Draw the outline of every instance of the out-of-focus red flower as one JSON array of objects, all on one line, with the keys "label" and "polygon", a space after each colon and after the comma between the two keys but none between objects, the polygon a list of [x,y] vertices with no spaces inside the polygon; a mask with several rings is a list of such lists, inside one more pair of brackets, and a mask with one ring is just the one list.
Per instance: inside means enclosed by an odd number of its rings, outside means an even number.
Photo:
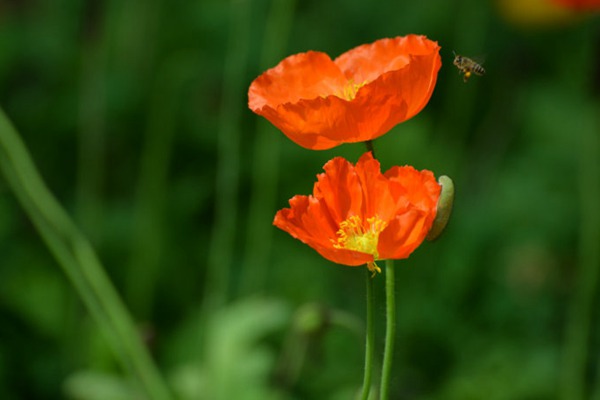
[{"label": "out-of-focus red flower", "polygon": [[273,224],[313,248],[325,258],[336,263],[352,266],[366,264],[371,271],[379,270],[374,261],[382,259],[406,259],[422,242],[430,229],[435,218],[441,188],[430,171],[417,171],[412,166],[392,167],[383,175],[380,170],[380,163],[369,153],[364,153],[355,166],[341,157],[334,158],[324,165],[325,173],[319,174],[311,196],[296,195],[290,201],[290,207],[277,211]]},{"label": "out-of-focus red flower", "polygon": [[303,147],[315,150],[328,149],[344,143],[372,140],[384,134],[397,124],[411,118],[424,108],[432,94],[441,64],[438,44],[423,36],[410,35],[391,39],[384,39],[352,49],[333,60],[326,53],[311,51],[290,56],[255,79],[250,86],[248,95],[250,109],[268,120],[292,140]]},{"label": "out-of-focus red flower", "polygon": [[[565,5],[560,3],[579,2],[576,0],[496,0],[500,13],[506,21],[522,28],[533,29],[559,27],[580,21],[581,13],[576,11],[574,7]],[[598,3],[599,0],[584,0],[582,1],[594,2]]]},{"label": "out-of-focus red flower", "polygon": [[581,11],[588,10],[600,10],[600,0],[553,0],[556,4],[573,9]]}]

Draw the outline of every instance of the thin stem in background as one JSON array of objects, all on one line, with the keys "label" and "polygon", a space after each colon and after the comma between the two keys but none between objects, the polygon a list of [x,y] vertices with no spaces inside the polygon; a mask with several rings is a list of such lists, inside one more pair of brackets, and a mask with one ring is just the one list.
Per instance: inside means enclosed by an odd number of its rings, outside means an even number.
[{"label": "thin stem in background", "polygon": [[169,192],[167,186],[168,174],[181,99],[181,94],[187,83],[199,73],[201,61],[195,52],[182,52],[165,60],[158,69],[149,107],[148,118],[141,158],[140,173],[137,186],[134,227],[131,261],[128,273],[128,302],[139,318],[149,318],[153,304],[155,287],[160,277],[162,258],[165,240],[165,198]]},{"label": "thin stem in background", "polygon": [[[170,6],[170,3],[159,0],[141,0],[119,1],[105,1],[109,10],[109,33],[111,37],[110,50],[110,62],[120,73],[137,82],[147,82],[150,77],[161,47],[157,45],[160,29],[163,28],[160,18],[165,14],[162,7]],[[138,92],[140,103],[143,99],[144,93],[142,89]]]},{"label": "thin stem in background", "polygon": [[[562,400],[582,400],[588,398],[588,393],[586,389],[586,380],[592,324],[594,317],[594,301],[598,288],[600,275],[599,271],[600,259],[600,210],[597,205],[600,197],[600,170],[598,161],[600,157],[600,142],[598,138],[598,131],[589,126],[576,130],[581,137],[581,144],[579,174],[580,201],[579,260],[578,264],[579,268],[576,281],[572,291],[572,296],[566,333],[563,365]],[[596,388],[595,400],[600,398],[600,391]]]},{"label": "thin stem in background", "polygon": [[[74,219],[91,243],[96,246],[101,246],[102,223],[104,215],[103,188],[105,177],[105,159],[107,116],[107,72],[108,36],[107,21],[109,16],[107,4],[98,2],[84,2],[81,25],[81,44],[79,74],[77,133],[78,148],[77,155]],[[84,361],[79,357],[85,357],[83,352],[73,352],[72,343],[81,339],[80,322],[82,307],[76,293],[72,291],[69,295],[68,317],[64,324],[65,332],[62,348],[70,353],[69,357]]]},{"label": "thin stem in background", "polygon": [[366,285],[366,331],[365,354],[365,359],[363,383],[362,389],[361,400],[368,400],[371,389],[371,383],[373,364],[374,342],[374,311],[373,313],[374,305],[374,299],[373,278],[371,272],[365,267]]},{"label": "thin stem in background", "polygon": [[[600,160],[600,141],[597,134],[600,130],[600,114],[597,113],[594,123],[594,129],[590,129],[586,136],[589,143],[590,149],[585,159],[585,163],[591,167],[587,177],[593,186],[592,190],[586,193],[587,200],[585,200],[586,209],[590,210],[594,207],[594,216],[595,222],[590,221],[587,226],[588,231],[587,250],[586,254],[588,258],[586,261],[591,265],[595,265],[597,275],[597,266],[600,265],[600,255],[598,249],[598,243],[600,243],[600,217],[597,202],[600,197],[600,165],[598,160]],[[600,360],[599,355],[596,355],[596,377],[592,389],[591,400],[600,400]],[[598,280],[596,283],[595,292],[598,292]]]},{"label": "thin stem in background", "polygon": [[77,200],[76,219],[87,236],[93,243],[97,242],[99,222],[103,220],[101,193],[105,167],[106,107],[107,95],[106,91],[107,57],[106,13],[104,9],[97,10],[98,3],[86,3],[87,10],[83,28],[84,32],[81,60],[79,103],[79,140],[77,176]]},{"label": "thin stem in background", "polygon": [[140,338],[132,319],[106,274],[92,247],[44,184],[28,152],[18,134],[1,109],[0,111],[0,167],[13,191],[50,250],[70,280],[81,299],[96,322],[104,332],[116,355],[126,369],[133,375],[149,399],[156,400],[167,400],[171,398],[168,389]]},{"label": "thin stem in background", "polygon": [[[580,131],[581,137],[581,153],[579,175],[581,218],[580,226],[579,265],[581,269],[581,276],[580,281],[581,289],[576,291],[580,298],[577,305],[581,314],[580,326],[573,327],[574,330],[580,330],[580,341],[586,340],[585,345],[579,342],[580,352],[580,361],[583,369],[591,360],[587,358],[589,354],[589,344],[594,318],[599,316],[594,311],[594,301],[597,297],[600,281],[600,210],[598,206],[598,199],[600,199],[600,142],[598,134],[600,126],[597,115],[595,122]],[[596,380],[592,392],[592,400],[600,400],[600,383]],[[585,374],[579,377],[583,386]],[[600,378],[600,369],[597,364],[597,373]],[[576,332],[572,332],[574,336],[579,336]],[[577,340],[573,336],[573,341]],[[586,398],[585,393],[582,398]]]},{"label": "thin stem in background", "polygon": [[[593,101],[589,91],[592,86],[597,52],[596,44],[597,30],[594,23],[572,32],[575,36],[566,41],[561,53],[570,58],[574,65],[580,66],[580,73],[575,77],[571,76],[569,68],[564,65],[562,72],[572,94],[580,101],[582,114],[576,118],[579,124],[573,127],[574,137],[579,139],[575,148],[578,160],[579,216],[578,268],[571,293],[570,306],[568,312],[563,353],[560,398],[564,400],[581,400],[589,398],[590,393],[586,383],[589,373],[591,333],[594,320],[598,316],[594,311],[594,303],[598,293],[600,276],[600,210],[597,205],[600,194],[600,142],[598,136],[598,124],[597,111],[586,108],[587,103]],[[600,384],[596,382],[596,387],[592,388],[594,400],[600,399]],[[573,42],[580,43],[580,46],[572,46]]]},{"label": "thin stem in background", "polygon": [[246,110],[245,94],[246,88],[245,73],[248,62],[248,51],[250,47],[252,8],[252,0],[231,0],[231,17],[227,51],[224,69],[217,147],[215,200],[214,213],[215,217],[212,230],[205,284],[205,309],[210,310],[225,304],[229,296],[230,276],[234,254],[240,253],[235,250],[236,233],[239,224],[238,211],[239,198],[238,200],[241,151],[240,150],[241,134],[239,126],[242,112]]},{"label": "thin stem in background", "polygon": [[[244,295],[264,291],[272,243],[273,232],[272,221],[275,207],[277,184],[279,174],[280,132],[262,118],[258,118],[257,123],[256,137],[254,141],[252,176],[252,191],[249,205],[244,265],[240,291]],[[274,66],[284,53],[289,37],[293,19],[296,0],[271,0],[271,8],[266,22],[260,66],[261,71]]]},{"label": "thin stem in background", "polygon": [[385,276],[386,282],[385,286],[386,298],[386,332],[384,354],[381,377],[380,396],[380,400],[387,400],[389,397],[389,389],[394,351],[395,336],[396,330],[396,316],[395,293],[395,285],[394,264],[394,260],[386,260]]}]

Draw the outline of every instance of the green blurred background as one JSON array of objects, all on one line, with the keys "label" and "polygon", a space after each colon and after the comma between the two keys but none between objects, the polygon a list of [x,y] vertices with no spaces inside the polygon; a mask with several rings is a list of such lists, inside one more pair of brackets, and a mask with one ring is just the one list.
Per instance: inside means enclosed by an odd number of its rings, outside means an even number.
[{"label": "green blurred background", "polygon": [[[456,187],[455,211],[445,234],[436,242],[423,244],[409,259],[396,263],[398,324],[391,394],[393,399],[600,399],[600,314],[598,310],[598,270],[600,266],[600,25],[597,15],[547,15],[544,1],[527,1],[429,0],[419,2],[338,0],[62,1],[0,1],[0,104],[20,132],[48,186],[90,239],[174,393],[181,399],[352,399],[363,381],[364,269],[335,265],[271,225],[273,216],[294,194],[308,194],[325,161],[340,154],[355,162],[365,149],[358,143],[316,153],[299,147],[247,108],[247,88],[254,78],[289,54],[316,49],[335,57],[350,48],[382,38],[413,33],[424,34],[441,45],[442,67],[432,99],[421,113],[374,142],[383,169],[406,163],[452,177]],[[5,181],[0,176],[0,399],[120,399],[141,398]],[[485,56],[486,77],[473,77],[466,85],[452,63],[452,51],[469,56]],[[377,357],[380,361],[384,329],[383,276],[376,278]]]}]

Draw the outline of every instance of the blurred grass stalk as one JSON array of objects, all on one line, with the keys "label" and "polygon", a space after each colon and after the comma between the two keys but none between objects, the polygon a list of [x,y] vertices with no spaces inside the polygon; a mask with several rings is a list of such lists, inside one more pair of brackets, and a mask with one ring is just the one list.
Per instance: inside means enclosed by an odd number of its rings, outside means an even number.
[{"label": "blurred grass stalk", "polygon": [[[590,277],[595,279],[593,290],[593,295],[597,295],[599,282],[600,256],[600,210],[598,207],[598,199],[600,199],[600,140],[598,134],[600,131],[600,111],[595,115],[594,126],[595,129],[589,129],[584,140],[583,146],[589,145],[589,150],[586,151],[585,163],[592,166],[591,171],[585,175],[585,181],[581,181],[582,189],[587,182],[593,188],[585,193],[585,200],[581,199],[586,208],[594,213],[585,226],[586,231],[583,232],[584,228],[582,225],[582,232],[587,235],[585,250],[585,254],[583,251],[583,242],[581,255],[585,257],[586,263],[594,276]],[[595,357],[596,373],[591,399],[594,400],[600,400],[600,354]]]},{"label": "blurred grass stalk", "polygon": [[[273,228],[271,223],[276,205],[276,191],[279,172],[279,166],[280,138],[275,136],[281,136],[272,125],[263,118],[258,118],[256,134],[253,151],[252,182],[252,189],[249,206],[243,274],[240,292],[246,295],[265,290],[267,271],[272,244]],[[270,9],[266,22],[259,66],[261,72],[275,65],[283,56],[289,39],[294,13],[296,0],[272,0]]]},{"label": "blurred grass stalk", "polygon": [[205,282],[205,301],[204,306],[207,313],[224,305],[229,298],[231,272],[234,254],[239,254],[235,249],[235,240],[239,225],[238,210],[239,206],[240,152],[241,132],[239,126],[241,115],[246,106],[241,95],[246,87],[245,77],[248,61],[250,32],[251,34],[252,0],[230,0],[231,18],[227,49],[224,66],[222,97],[220,107],[219,126],[217,134],[217,154],[214,219],[211,235]]},{"label": "blurred grass stalk", "polygon": [[165,239],[164,214],[164,202],[167,191],[167,178],[177,122],[177,115],[182,90],[191,79],[198,75],[201,70],[201,61],[195,52],[183,51],[165,60],[158,69],[151,101],[141,159],[140,175],[137,186],[137,196],[135,210],[134,231],[132,247],[131,263],[128,273],[128,298],[133,310],[142,318],[150,318],[156,286],[160,276],[160,269]]},{"label": "blurred grass stalk", "polygon": [[[561,376],[560,398],[564,400],[581,400],[589,398],[600,400],[600,382],[596,381],[591,393],[588,387],[589,363],[600,360],[593,360],[589,350],[592,340],[593,324],[598,322],[594,307],[600,283],[600,209],[597,204],[600,197],[600,139],[598,135],[600,124],[597,111],[598,101],[590,92],[594,82],[594,68],[597,64],[597,30],[590,20],[586,25],[574,31],[574,36],[565,47],[559,50],[562,54],[572,60],[573,64],[581,67],[577,76],[573,76],[571,69],[566,66],[563,71],[564,81],[570,83],[570,88],[580,103],[579,123],[573,127],[573,132],[579,140],[575,150],[578,154],[578,181],[580,205],[578,267],[572,289],[567,319]],[[596,365],[598,375],[600,378],[600,368]],[[572,43],[580,43],[573,47]]]},{"label": "blurred grass stalk", "polygon": [[[103,24],[90,16],[87,21],[82,50],[80,78],[79,125],[79,155],[77,173],[77,199],[76,218],[85,233],[92,243],[96,243],[98,234],[97,230],[98,222],[102,220],[102,212],[101,191],[105,167],[104,163],[106,127],[106,87],[107,41],[104,33]],[[90,11],[88,15],[97,15]]]},{"label": "blurred grass stalk", "polygon": [[104,332],[118,358],[126,369],[134,376],[150,400],[166,400],[171,398],[168,389],[141,340],[137,332],[132,319],[106,274],[92,247],[44,184],[22,140],[2,110],[0,110],[0,167],[13,191],[50,250],[63,269],[96,322]]},{"label": "blurred grass stalk", "polygon": [[[600,198],[600,142],[597,128],[599,124],[595,120],[595,124],[584,126],[577,130],[580,137],[580,160],[578,182],[580,190],[580,207],[579,254],[578,270],[573,288],[566,332],[562,395],[563,400],[581,400],[589,398],[586,386],[590,353],[589,349],[591,338],[592,326],[597,315],[594,311],[594,304],[598,293],[600,274],[600,210],[597,203]],[[600,400],[600,382],[596,380],[592,400]],[[596,372],[600,375],[600,369]]]}]

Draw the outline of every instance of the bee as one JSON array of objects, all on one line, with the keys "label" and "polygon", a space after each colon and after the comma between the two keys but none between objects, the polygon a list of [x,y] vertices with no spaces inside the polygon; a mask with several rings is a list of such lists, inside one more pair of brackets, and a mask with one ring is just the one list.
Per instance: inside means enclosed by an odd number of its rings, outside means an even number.
[{"label": "bee", "polygon": [[477,75],[481,76],[485,74],[485,70],[480,64],[469,58],[464,56],[459,55],[453,52],[455,57],[453,63],[459,70],[463,74],[463,79],[465,83],[467,82],[470,77],[473,73]]}]

